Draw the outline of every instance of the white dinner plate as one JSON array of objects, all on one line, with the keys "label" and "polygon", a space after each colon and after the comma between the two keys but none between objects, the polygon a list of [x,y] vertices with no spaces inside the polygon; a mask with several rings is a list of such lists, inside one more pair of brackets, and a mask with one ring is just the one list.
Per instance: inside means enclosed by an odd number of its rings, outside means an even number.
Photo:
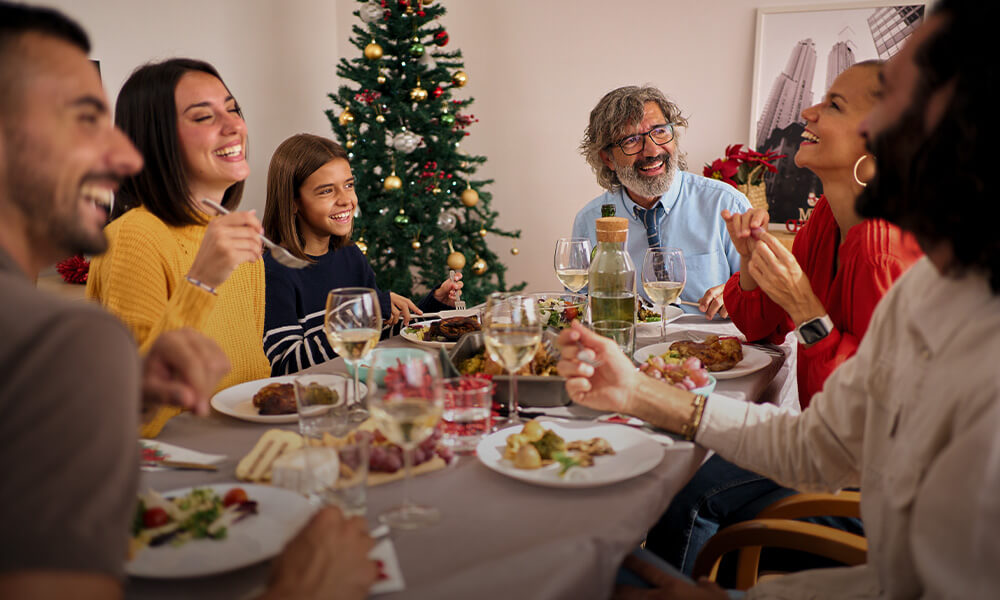
[{"label": "white dinner plate", "polygon": [[[449,342],[427,341],[421,339],[416,335],[406,330],[409,328],[403,328],[399,335],[408,341],[416,344],[427,347],[451,349],[458,342]],[[449,318],[457,316],[469,316],[474,317],[479,313],[468,314],[471,310],[463,311],[443,311],[444,318]],[[418,323],[426,329],[433,323],[442,319],[429,319]]]},{"label": "white dinner plate", "polygon": [[[659,335],[661,328],[661,321],[647,322],[637,322],[636,329],[636,334],[646,336]],[[682,309],[676,306],[669,305],[666,310],[666,323],[668,324],[686,314]],[[658,311],[658,309],[652,309]]]},{"label": "white dinner plate", "polygon": [[651,470],[661,462],[664,452],[663,446],[646,434],[624,425],[587,422],[564,423],[549,421],[541,421],[542,426],[565,438],[566,442],[601,437],[606,439],[615,451],[614,455],[593,457],[595,464],[591,467],[573,467],[563,476],[559,477],[560,464],[554,463],[538,469],[519,469],[503,457],[507,436],[521,431],[522,426],[516,426],[497,431],[484,438],[477,446],[476,453],[479,461],[487,467],[506,476],[533,484],[550,487],[581,488],[601,486],[629,479]]},{"label": "white dinner plate", "polygon": [[[732,368],[724,371],[713,371],[709,373],[718,380],[733,379],[753,373],[769,365],[771,361],[769,354],[743,343],[743,359]],[[668,351],[673,340],[644,347],[635,352],[633,356],[636,362],[643,363],[650,356],[662,354]]]},{"label": "white dinner plate", "polygon": [[[283,488],[234,482],[195,487],[211,489],[221,496],[234,487],[241,487],[246,491],[249,499],[257,502],[258,513],[247,517],[229,527],[225,538],[220,540],[204,539],[189,541],[179,546],[173,546],[169,543],[156,547],[144,547],[133,559],[125,564],[125,571],[130,576],[154,578],[181,578],[205,576],[234,570],[266,560],[278,554],[287,542],[308,520],[315,509],[304,496]],[[174,497],[188,493],[193,488],[184,488],[162,493],[164,497]]]},{"label": "white dinner plate", "polygon": [[[233,386],[220,391],[213,396],[210,403],[213,408],[222,413],[242,420],[259,423],[276,424],[296,423],[298,419],[297,413],[282,415],[261,415],[252,402],[253,396],[264,386],[273,383],[292,383],[298,375],[287,375],[246,382]],[[339,375],[329,374],[304,374],[310,377],[328,379],[331,385],[342,385],[342,381],[349,381],[346,388],[349,401],[353,394],[353,382]],[[362,398],[367,394],[367,387],[363,382],[359,382],[359,392]]]}]

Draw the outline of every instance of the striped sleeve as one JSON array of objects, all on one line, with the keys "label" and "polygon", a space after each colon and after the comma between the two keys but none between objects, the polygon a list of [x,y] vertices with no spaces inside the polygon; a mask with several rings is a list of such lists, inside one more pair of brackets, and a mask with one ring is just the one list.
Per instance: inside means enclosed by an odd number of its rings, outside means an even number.
[{"label": "striped sleeve", "polygon": [[265,331],[263,340],[265,354],[270,362],[273,376],[292,374],[313,365],[320,364],[336,356],[327,343],[323,329],[324,311],[320,310],[300,318],[295,318],[292,323],[280,324]]}]

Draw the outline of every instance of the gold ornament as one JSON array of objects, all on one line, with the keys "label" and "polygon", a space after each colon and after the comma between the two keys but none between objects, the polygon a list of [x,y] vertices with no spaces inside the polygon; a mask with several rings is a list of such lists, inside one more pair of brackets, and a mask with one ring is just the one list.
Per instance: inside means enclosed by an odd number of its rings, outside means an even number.
[{"label": "gold ornament", "polygon": [[385,116],[380,114],[375,117],[375,121],[380,124],[385,122]]},{"label": "gold ornament", "polygon": [[354,147],[355,143],[353,139],[348,139],[345,143],[345,148],[350,149]]},{"label": "gold ornament", "polygon": [[421,3],[425,6],[429,5],[434,1],[432,0],[421,0]]},{"label": "gold ornament", "polygon": [[380,85],[384,85],[385,84],[387,80],[386,76],[380,73],[377,77],[376,79],[378,84]]},{"label": "gold ornament", "polygon": [[432,193],[435,194],[440,194],[442,191],[443,190],[439,187],[435,187],[432,189]]},{"label": "gold ornament", "polygon": [[468,80],[467,74],[463,71],[456,71],[452,76],[452,80],[455,87],[464,87]]},{"label": "gold ornament", "polygon": [[362,253],[365,254],[367,253],[368,247],[366,243],[364,242],[363,238],[359,238],[355,243],[355,244]]},{"label": "gold ornament", "polygon": [[478,233],[482,237],[486,237],[488,233],[486,229],[485,228],[481,228]]},{"label": "gold ornament", "polygon": [[478,192],[470,187],[467,187],[461,194],[460,198],[463,205],[467,207],[473,207],[477,205],[479,201],[479,196]]},{"label": "gold ornament", "polygon": [[472,271],[475,275],[484,275],[487,271],[487,265],[486,261],[477,255],[476,259],[473,263],[471,267]]},{"label": "gold ornament", "polygon": [[364,51],[364,55],[367,59],[372,60],[376,60],[380,59],[383,55],[383,48],[379,44],[373,41],[365,47]]},{"label": "gold ornament", "polygon": [[515,256],[519,254],[519,250],[517,247],[513,247],[510,249],[510,253]]},{"label": "gold ornament", "polygon": [[415,239],[411,242],[411,247],[415,250],[417,250],[421,248],[421,243],[419,240]]},{"label": "gold ornament", "polygon": [[355,116],[348,110],[350,109],[345,109],[338,117],[339,125],[344,126],[354,122]]},{"label": "gold ornament", "polygon": [[393,171],[391,175],[387,177],[383,183],[384,190],[389,191],[393,191],[401,189],[402,185],[402,181]]},{"label": "gold ornament", "polygon": [[447,266],[452,269],[457,270],[461,270],[465,267],[466,261],[466,257],[460,252],[455,251],[450,253],[447,259]]},{"label": "gold ornament", "polygon": [[420,102],[426,100],[428,96],[428,92],[422,88],[418,86],[414,88],[410,91],[410,97],[413,101]]}]

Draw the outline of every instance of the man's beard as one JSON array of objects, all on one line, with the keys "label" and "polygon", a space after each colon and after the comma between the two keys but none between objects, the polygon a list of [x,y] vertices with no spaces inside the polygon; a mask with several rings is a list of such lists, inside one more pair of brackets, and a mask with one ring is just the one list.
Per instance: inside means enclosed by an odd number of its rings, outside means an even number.
[{"label": "man's beard", "polygon": [[[633,193],[646,198],[656,198],[662,196],[670,187],[676,175],[678,168],[678,163],[675,156],[667,152],[662,152],[656,156],[638,159],[632,165],[618,165],[616,160],[616,175],[623,186]],[[659,162],[659,160],[663,160],[665,167],[665,173],[654,177],[643,176],[638,168]]]},{"label": "man's beard", "polygon": [[914,164],[927,139],[924,133],[925,123],[919,110],[908,109],[895,124],[887,128],[877,136],[870,139],[867,144],[868,150],[875,156],[876,174],[856,200],[855,208],[859,215],[866,218],[881,218],[907,229],[908,216],[912,213],[911,208],[919,202],[915,194],[921,194],[920,186],[914,186]]},{"label": "man's beard", "polygon": [[68,256],[79,254],[100,254],[106,250],[108,245],[103,231],[91,231],[83,221],[78,209],[80,189],[62,190],[53,175],[47,175],[41,171],[44,165],[52,165],[51,154],[26,135],[6,135],[8,143],[7,163],[3,166],[6,185],[6,197],[21,210],[27,221],[27,231],[31,238],[56,249],[61,254]]}]

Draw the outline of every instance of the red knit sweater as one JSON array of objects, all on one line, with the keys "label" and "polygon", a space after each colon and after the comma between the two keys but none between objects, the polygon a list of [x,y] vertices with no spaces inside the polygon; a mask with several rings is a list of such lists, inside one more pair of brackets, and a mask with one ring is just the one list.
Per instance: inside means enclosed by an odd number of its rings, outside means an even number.
[{"label": "red knit sweater", "polygon": [[[920,257],[922,252],[912,236],[883,220],[866,220],[850,229],[843,243],[838,246],[840,231],[826,198],[821,197],[807,223],[795,236],[792,252],[809,280],[813,291],[826,309],[834,325],[834,330],[824,339],[808,348],[799,344],[797,371],[800,404],[804,410],[814,394],[821,390],[828,375],[855,352],[866,330],[875,307],[894,281]],[[759,287],[751,291],[741,290],[738,272],[727,281],[724,293],[724,302],[732,320],[748,340],[781,343],[795,326],[786,311],[770,299]],[[836,267],[840,252],[840,269]]]}]

